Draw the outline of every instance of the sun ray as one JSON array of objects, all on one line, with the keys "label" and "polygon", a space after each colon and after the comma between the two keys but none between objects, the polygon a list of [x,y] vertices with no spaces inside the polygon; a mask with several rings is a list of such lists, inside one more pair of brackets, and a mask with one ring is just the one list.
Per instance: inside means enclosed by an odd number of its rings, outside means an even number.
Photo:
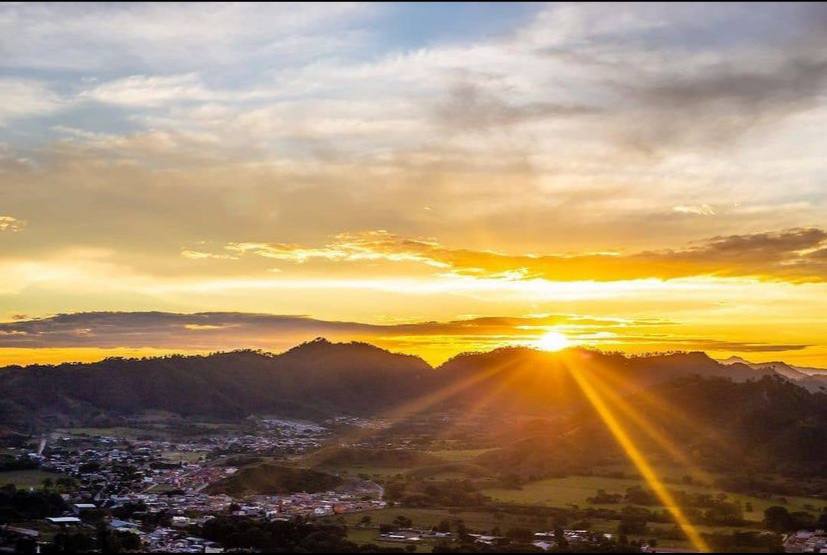
[{"label": "sun ray", "polygon": [[[708,426],[704,426],[696,420],[687,415],[681,408],[672,404],[668,404],[645,388],[638,387],[630,389],[626,387],[629,393],[634,395],[636,401],[645,404],[651,409],[658,412],[661,416],[672,419],[687,427],[705,435],[710,440],[720,449],[726,452],[735,454],[734,443],[735,439],[722,437],[719,431]],[[607,382],[606,386],[612,385],[618,388],[622,388],[627,386],[620,376],[615,375],[610,372],[603,372],[600,377]]]},{"label": "sun ray", "polygon": [[615,409],[619,411],[662,449],[685,468],[689,474],[706,482],[712,482],[712,477],[691,460],[689,456],[666,435],[654,426],[637,410],[625,399],[612,390],[607,384],[594,380],[592,384],[608,401]]},{"label": "sun ray", "polygon": [[580,369],[568,367],[570,372],[575,381],[617,442],[652,490],[672,516],[694,547],[701,552],[710,552],[710,548],[697,529],[687,517],[671,493],[657,474],[655,470],[631,438],[629,434],[609,407],[601,395],[586,376]]},{"label": "sun ray", "polygon": [[454,422],[441,431],[436,437],[436,439],[444,439],[473,417],[506,393],[508,387],[515,383],[520,376],[525,374],[526,368],[516,368],[510,375],[505,378],[490,392],[470,405],[465,411],[463,418]]},{"label": "sun ray", "polygon": [[[430,394],[419,397],[376,417],[380,420],[388,421],[391,425],[400,422],[451,398],[481,382],[505,370],[507,365],[500,364],[478,373],[473,374],[467,378],[453,383]],[[352,444],[363,441],[379,431],[372,429],[364,428],[338,439],[339,443]]]}]

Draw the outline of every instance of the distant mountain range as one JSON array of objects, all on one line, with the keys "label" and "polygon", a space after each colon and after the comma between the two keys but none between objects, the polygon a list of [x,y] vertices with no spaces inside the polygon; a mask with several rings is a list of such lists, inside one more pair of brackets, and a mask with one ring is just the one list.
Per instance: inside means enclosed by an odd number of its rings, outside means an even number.
[{"label": "distant mountain range", "polygon": [[[398,419],[410,414],[433,414],[446,409],[462,415],[482,415],[488,418],[490,434],[502,434],[503,447],[480,460],[481,464],[526,476],[550,475],[608,457],[616,446],[583,390],[583,378],[599,387],[614,404],[620,398],[644,420],[709,463],[731,465],[733,460],[772,469],[789,469],[812,476],[827,470],[827,389],[819,377],[782,363],[754,364],[738,359],[719,362],[700,352],[629,356],[577,349],[554,353],[514,347],[460,355],[435,368],[418,357],[393,353],[365,343],[332,343],[320,338],[277,355],[247,350],[200,356],[173,356],[139,359],[112,358],[99,362],[0,368],[0,423],[9,431],[35,433],[61,426],[108,424],[149,411],[165,411],[185,417],[199,416],[214,419],[238,419],[253,414],[275,414],[310,418],[347,415]],[[528,426],[510,427],[513,420],[527,422]],[[628,408],[617,413],[630,419]]]},{"label": "distant mountain range", "polygon": [[735,365],[744,365],[759,371],[766,371],[773,372],[782,376],[811,391],[817,391],[827,389],[827,369],[808,367],[796,366],[780,361],[757,363],[750,362],[738,356],[732,356],[719,362],[728,366]]},{"label": "distant mountain range", "polygon": [[501,409],[533,411],[571,409],[584,401],[572,376],[572,369],[612,380],[617,390],[626,394],[683,376],[723,377],[740,382],[767,376],[778,376],[817,392],[821,377],[812,377],[785,365],[754,365],[737,359],[719,362],[700,352],[631,357],[577,349],[555,354],[524,348],[502,348],[489,352],[458,355],[435,369],[418,357],[393,353],[365,343],[333,343],[320,338],[277,355],[255,351],[235,351],[202,356],[173,356],[139,359],[110,358],[97,363],[69,363],[57,365],[10,366],[0,369],[0,421],[11,427],[47,427],[87,422],[111,415],[129,415],[157,409],[186,416],[241,417],[259,412],[313,417],[335,414],[376,415],[429,395],[431,405],[456,407],[481,402]]}]

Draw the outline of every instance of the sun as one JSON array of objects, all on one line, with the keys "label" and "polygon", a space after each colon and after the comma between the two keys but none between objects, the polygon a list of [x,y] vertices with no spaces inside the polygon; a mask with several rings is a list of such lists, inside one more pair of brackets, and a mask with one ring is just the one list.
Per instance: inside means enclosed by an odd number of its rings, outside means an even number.
[{"label": "sun", "polygon": [[557,351],[562,350],[570,346],[570,341],[564,334],[557,332],[548,332],[542,336],[536,341],[535,346],[539,349],[545,351]]}]

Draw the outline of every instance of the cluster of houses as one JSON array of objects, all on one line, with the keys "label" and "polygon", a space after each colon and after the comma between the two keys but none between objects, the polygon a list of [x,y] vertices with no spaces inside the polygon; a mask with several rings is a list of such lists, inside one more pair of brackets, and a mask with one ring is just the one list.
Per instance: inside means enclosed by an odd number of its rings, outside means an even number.
[{"label": "cluster of houses", "polygon": [[[355,484],[352,490],[305,494],[236,498],[226,495],[208,495],[205,487],[234,473],[237,468],[216,463],[236,455],[265,454],[295,454],[319,447],[329,432],[328,428],[312,423],[273,418],[262,418],[255,421],[255,433],[242,436],[225,433],[179,442],[66,433],[42,442],[37,450],[26,455],[43,469],[73,478],[78,488],[62,495],[72,509],[64,514],[50,516],[40,526],[3,526],[0,535],[12,541],[23,537],[42,543],[41,533],[62,529],[89,528],[86,517],[90,511],[102,514],[111,530],[135,534],[148,551],[189,553],[220,552],[220,547],[191,534],[192,528],[222,513],[265,519],[285,519],[300,515],[317,517],[383,508],[382,488],[373,483]],[[113,518],[112,514],[124,514],[125,507],[130,507],[128,519]],[[169,453],[177,455],[177,460],[170,459]]]},{"label": "cluster of houses", "polygon": [[827,553],[827,531],[819,529],[814,531],[802,530],[796,532],[788,535],[785,539],[784,544],[784,550],[788,553]]},{"label": "cluster of houses", "polygon": [[[607,540],[612,540],[614,536],[609,533],[605,533],[601,534],[586,530],[570,529],[566,529],[561,531],[563,537],[567,545],[574,545],[594,542],[597,535]],[[534,534],[532,545],[545,551],[555,548],[559,543],[555,532],[550,531],[546,532],[538,532]]]},{"label": "cluster of houses", "polygon": [[401,528],[396,530],[380,533],[378,537],[380,540],[388,542],[396,542],[414,544],[420,543],[426,540],[443,540],[453,538],[452,532],[439,531],[431,529],[407,528]]}]

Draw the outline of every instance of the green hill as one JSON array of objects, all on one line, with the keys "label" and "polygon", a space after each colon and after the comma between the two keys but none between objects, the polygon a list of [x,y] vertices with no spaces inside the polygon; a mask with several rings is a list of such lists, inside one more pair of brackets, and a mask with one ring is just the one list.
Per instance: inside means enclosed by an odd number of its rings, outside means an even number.
[{"label": "green hill", "polygon": [[248,495],[276,495],[302,492],[307,493],[314,493],[332,490],[341,485],[342,481],[339,477],[322,472],[310,469],[271,464],[261,464],[241,468],[234,474],[208,487],[207,492],[211,494],[226,494],[238,497]]},{"label": "green hill", "polygon": [[396,449],[377,449],[346,447],[328,447],[314,453],[307,457],[306,462],[315,467],[329,467],[333,468],[357,466],[367,466],[381,468],[409,468],[444,463],[445,461],[436,456],[414,450]]}]

